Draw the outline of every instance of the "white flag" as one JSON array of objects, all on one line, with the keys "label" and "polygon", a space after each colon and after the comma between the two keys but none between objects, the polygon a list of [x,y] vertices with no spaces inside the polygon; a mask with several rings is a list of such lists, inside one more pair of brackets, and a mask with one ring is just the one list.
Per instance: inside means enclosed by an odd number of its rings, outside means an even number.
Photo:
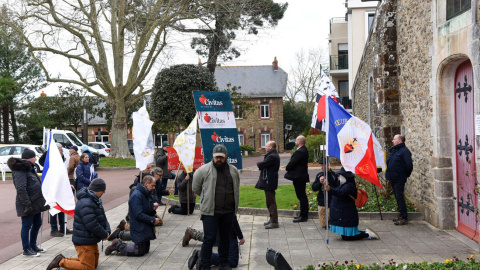
[{"label": "white flag", "polygon": [[42,193],[46,201],[46,204],[50,205],[50,214],[53,216],[61,211],[71,216],[74,216],[75,203],[73,194],[68,176],[67,170],[65,167],[59,151],[55,143],[51,144],[52,140],[50,133],[49,137],[48,152],[46,158],[42,175],[42,186],[41,184]]},{"label": "white flag", "polygon": [[181,133],[179,135],[174,142],[173,147],[176,151],[179,157],[180,162],[182,163],[187,173],[193,172],[193,167],[195,156],[196,137],[197,121],[197,117],[196,115],[187,128]]},{"label": "white flag", "polygon": [[136,163],[136,167],[143,171],[147,166],[147,164],[152,163],[154,159],[154,145],[152,133],[151,129],[153,122],[149,119],[149,115],[146,109],[146,103],[144,100],[144,105],[136,112],[132,113],[133,122],[132,135],[133,143],[133,147]]}]

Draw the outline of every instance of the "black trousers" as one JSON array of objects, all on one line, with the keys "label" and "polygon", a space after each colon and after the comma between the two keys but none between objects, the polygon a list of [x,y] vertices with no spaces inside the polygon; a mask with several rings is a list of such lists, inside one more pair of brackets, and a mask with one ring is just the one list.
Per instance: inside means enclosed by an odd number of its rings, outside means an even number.
[{"label": "black trousers", "polygon": [[369,235],[363,231],[360,231],[360,234],[353,236],[348,236],[342,235],[342,240],[346,241],[350,241],[359,240],[369,237]]},{"label": "black trousers", "polygon": [[275,190],[265,190],[266,203],[268,211],[269,211],[270,218],[270,222],[273,223],[278,223],[278,216],[276,200],[275,195]]},{"label": "black trousers", "polygon": [[300,202],[300,217],[305,218],[303,219],[308,219],[309,208],[308,199],[306,193],[306,184],[307,183],[302,180],[298,181],[293,181],[294,189],[295,187],[295,192],[297,197]]},{"label": "black trousers", "polygon": [[407,219],[407,209],[404,194],[405,187],[405,183],[403,182],[395,182],[391,181],[391,183],[394,193],[395,199],[396,199],[400,215],[401,218],[406,219]]},{"label": "black trousers", "polygon": [[229,253],[230,235],[232,229],[232,225],[234,218],[235,213],[229,213],[227,214],[214,214],[214,216],[210,216],[202,215],[201,219],[203,223],[204,235],[201,251],[201,269],[210,269],[212,253],[212,249],[217,238],[217,232],[219,237],[218,251],[219,257],[219,266],[227,266],[228,262]]},{"label": "black trousers", "polygon": [[173,215],[174,214],[187,215],[188,210],[191,212],[188,214],[192,214],[194,212],[195,204],[196,203],[190,203],[189,210],[187,207],[187,203],[181,203],[181,206],[173,205],[171,206],[172,210]]}]

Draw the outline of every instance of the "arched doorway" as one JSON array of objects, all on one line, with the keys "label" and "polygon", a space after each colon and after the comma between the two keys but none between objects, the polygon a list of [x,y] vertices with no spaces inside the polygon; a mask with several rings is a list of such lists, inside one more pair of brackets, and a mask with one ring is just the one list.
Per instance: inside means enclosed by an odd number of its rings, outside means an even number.
[{"label": "arched doorway", "polygon": [[474,123],[474,101],[473,68],[469,59],[458,66],[455,77],[454,93],[455,105],[455,143],[457,199],[458,223],[457,230],[478,242],[479,233],[478,228],[476,179]]}]

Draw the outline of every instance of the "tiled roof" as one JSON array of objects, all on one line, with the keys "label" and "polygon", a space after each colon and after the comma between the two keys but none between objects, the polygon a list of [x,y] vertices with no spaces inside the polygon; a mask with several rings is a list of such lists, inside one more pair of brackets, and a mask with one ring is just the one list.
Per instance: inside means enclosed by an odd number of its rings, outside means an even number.
[{"label": "tiled roof", "polygon": [[271,65],[265,66],[236,66],[216,67],[215,72],[215,77],[218,87],[222,90],[227,89],[227,84],[231,83],[230,87],[237,86],[241,87],[239,91],[242,94],[249,97],[284,97],[286,93],[288,74],[283,69],[279,68],[276,72]]}]

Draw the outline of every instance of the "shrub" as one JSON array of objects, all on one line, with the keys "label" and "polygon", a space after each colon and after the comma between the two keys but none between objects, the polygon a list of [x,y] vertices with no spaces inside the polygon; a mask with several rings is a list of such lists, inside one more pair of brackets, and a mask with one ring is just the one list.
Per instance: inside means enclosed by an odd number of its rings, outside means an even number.
[{"label": "shrub", "polygon": [[309,135],[306,139],[306,145],[305,145],[309,153],[309,162],[316,162],[317,160],[322,158],[323,154],[321,148],[324,142],[323,141],[323,135]]},{"label": "shrub", "polygon": [[249,151],[247,152],[252,153],[254,152],[254,148],[252,146],[248,145],[242,145],[241,144],[240,149],[244,155],[245,151]]}]

